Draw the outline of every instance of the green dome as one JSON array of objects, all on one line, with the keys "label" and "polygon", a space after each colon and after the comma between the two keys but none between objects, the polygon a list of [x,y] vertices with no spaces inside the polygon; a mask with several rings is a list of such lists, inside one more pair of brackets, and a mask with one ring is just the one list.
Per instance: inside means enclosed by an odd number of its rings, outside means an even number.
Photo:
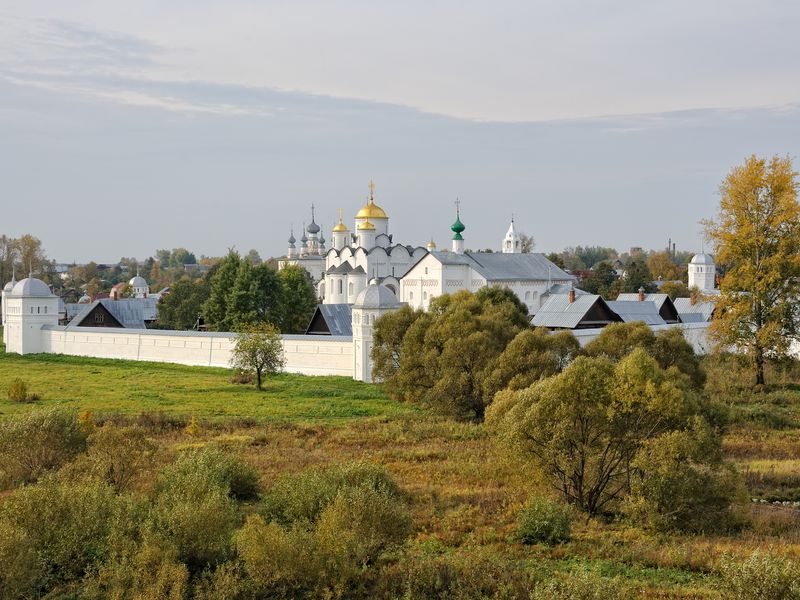
[{"label": "green dome", "polygon": [[457,217],[451,228],[455,235],[454,235],[453,239],[459,239],[457,240],[463,239],[461,233],[465,230],[465,226],[460,220],[458,213],[457,212]]}]

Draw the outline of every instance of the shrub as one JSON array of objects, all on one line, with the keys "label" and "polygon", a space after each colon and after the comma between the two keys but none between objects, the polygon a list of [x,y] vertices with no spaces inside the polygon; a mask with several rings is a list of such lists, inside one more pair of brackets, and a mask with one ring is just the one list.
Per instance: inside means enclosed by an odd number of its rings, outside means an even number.
[{"label": "shrub", "polygon": [[187,435],[192,437],[196,437],[200,435],[201,429],[195,415],[192,415],[191,419],[184,429]]},{"label": "shrub", "polygon": [[134,478],[141,475],[151,463],[155,445],[146,438],[143,430],[137,427],[116,427],[107,423],[88,437],[88,449],[86,454],[76,467],[81,467],[110,484],[119,493],[127,490]]},{"label": "shrub", "polygon": [[23,528],[8,522],[0,520],[0,575],[0,597],[11,600],[34,597],[38,582],[41,576],[40,567],[36,559],[36,553],[29,537]]},{"label": "shrub", "polygon": [[190,482],[196,477],[200,477],[209,483],[224,489],[233,498],[237,500],[252,500],[258,497],[260,490],[260,477],[257,470],[239,457],[214,447],[205,447],[189,449],[180,454],[176,462],[162,471],[157,484],[160,489],[168,488],[175,485],[184,480]]},{"label": "shrub", "polygon": [[29,398],[27,384],[23,379],[17,378],[11,382],[11,384],[8,389],[8,396],[9,400],[19,402],[26,402]]},{"label": "shrub", "polygon": [[724,597],[732,599],[751,598],[761,600],[795,600],[800,599],[800,567],[797,562],[790,559],[768,555],[756,549],[744,562],[739,562],[734,557],[727,556],[722,559],[719,570],[723,581],[721,588]]},{"label": "shrub", "polygon": [[620,600],[630,600],[640,596],[630,585],[617,578],[605,578],[587,571],[580,571],[561,576],[557,576],[537,584],[529,600],[605,600],[609,599]]},{"label": "shrub", "polygon": [[645,525],[660,531],[677,530],[693,532],[709,532],[729,529],[737,525],[740,519],[733,508],[743,500],[744,489],[742,479],[732,466],[723,462],[720,440],[702,417],[696,417],[686,430],[667,433],[647,442],[631,464],[638,475],[633,478],[632,492],[626,503],[627,513]]},{"label": "shrub", "polygon": [[266,516],[283,524],[290,524],[297,521],[316,522],[323,510],[332,503],[342,489],[359,487],[371,489],[387,497],[399,500],[402,496],[398,486],[383,467],[368,462],[354,462],[325,468],[310,469],[298,474],[280,476],[265,500],[265,507]]},{"label": "shrub", "polygon": [[478,547],[432,555],[415,549],[403,555],[399,561],[383,569],[375,584],[373,598],[407,598],[433,600],[470,600],[477,598],[529,599],[535,582],[530,571],[521,567],[508,557],[490,550]]},{"label": "shrub", "polygon": [[551,545],[570,540],[572,513],[568,506],[540,497],[535,497],[518,513],[517,529],[513,537],[516,541],[526,544],[541,543]]},{"label": "shrub", "polygon": [[60,467],[85,450],[86,444],[86,436],[79,424],[75,413],[56,409],[44,409],[12,417],[0,423],[0,463],[5,471],[10,484],[33,482],[46,472]]},{"label": "shrub", "polygon": [[[25,539],[27,547],[35,553],[35,559],[32,563],[41,569],[38,584],[41,589],[50,589],[59,583],[74,580],[81,577],[94,566],[99,564],[108,554],[110,536],[118,507],[113,488],[99,482],[60,482],[52,477],[37,484],[21,488],[8,497],[0,507],[0,530],[16,532],[12,537],[3,537],[2,544],[11,543],[13,548],[14,540]],[[0,546],[0,556],[9,552],[9,548]]]}]

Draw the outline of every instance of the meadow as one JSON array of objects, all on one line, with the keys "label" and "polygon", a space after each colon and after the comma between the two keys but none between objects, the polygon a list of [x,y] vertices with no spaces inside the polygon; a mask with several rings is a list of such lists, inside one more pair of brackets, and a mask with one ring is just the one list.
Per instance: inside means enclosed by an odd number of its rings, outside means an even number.
[{"label": "meadow", "polygon": [[[755,549],[800,561],[800,511],[785,503],[800,501],[800,391],[785,372],[773,388],[755,395],[714,372],[708,377],[711,392],[727,399],[732,419],[724,440],[726,454],[744,474],[752,500],[749,509],[750,524],[737,533],[716,536],[651,533],[618,520],[575,518],[571,540],[561,544],[524,546],[512,540],[517,514],[533,492],[552,496],[552,491],[523,464],[500,456],[482,425],[434,416],[422,409],[390,400],[381,387],[336,377],[307,377],[284,374],[269,379],[263,393],[251,386],[233,383],[230,370],[47,355],[21,357],[0,352],[0,419],[39,407],[56,405],[82,412],[89,410],[98,424],[106,420],[145,427],[165,463],[186,447],[216,446],[238,453],[260,473],[262,489],[269,490],[282,474],[354,460],[366,460],[386,467],[409,499],[414,531],[395,559],[408,566],[427,559],[450,565],[462,563],[496,580],[502,594],[488,597],[512,597],[516,577],[542,577],[589,572],[605,580],[623,582],[643,598],[718,598],[723,587],[717,568],[723,556],[748,557]],[[10,380],[20,377],[40,399],[33,403],[12,402],[4,396]],[[200,429],[190,434],[185,426],[191,417],[196,417]]]}]

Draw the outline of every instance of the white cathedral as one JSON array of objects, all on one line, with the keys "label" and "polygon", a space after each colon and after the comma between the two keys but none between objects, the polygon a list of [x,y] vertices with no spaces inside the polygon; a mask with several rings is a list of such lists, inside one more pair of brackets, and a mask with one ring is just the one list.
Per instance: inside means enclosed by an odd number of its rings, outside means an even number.
[{"label": "white cathedral", "polygon": [[497,253],[465,251],[463,233],[466,228],[460,219],[460,209],[456,210],[456,220],[450,228],[453,234],[451,250],[438,250],[433,240],[423,247],[396,243],[389,231],[389,218],[385,210],[374,202],[374,185],[371,181],[369,201],[355,215],[353,232],[343,222],[341,209],[338,222],[331,230],[332,247],[326,250],[324,237],[315,221],[314,207],[310,224],[303,230],[299,249],[292,231],[286,258],[279,263],[279,269],[289,265],[299,265],[308,272],[315,284],[318,296],[324,304],[353,304],[361,291],[371,283],[386,287],[401,301],[414,308],[426,309],[435,297],[463,290],[475,291],[487,285],[505,286],[514,291],[533,315],[552,293],[561,293],[576,280],[540,253],[522,253],[522,240],[516,229],[513,219]]}]

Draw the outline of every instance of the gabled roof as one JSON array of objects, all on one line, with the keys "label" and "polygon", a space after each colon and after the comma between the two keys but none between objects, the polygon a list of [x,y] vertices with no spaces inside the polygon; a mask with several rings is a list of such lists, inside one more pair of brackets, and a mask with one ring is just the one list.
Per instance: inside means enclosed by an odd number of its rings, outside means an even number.
[{"label": "gabled roof", "polygon": [[308,335],[352,336],[352,309],[350,304],[321,304],[317,306],[305,333]]},{"label": "gabled roof", "polygon": [[[654,303],[659,314],[666,323],[674,323],[680,321],[679,313],[668,294],[660,293],[650,293],[644,295],[644,301],[648,301]],[[617,301],[628,302],[640,302],[638,293],[622,293],[617,297]]]},{"label": "gabled roof", "polygon": [[108,299],[101,299],[91,302],[93,303],[78,306],[86,307],[81,312],[74,317],[67,327],[69,328],[80,327],[83,321],[96,309],[98,305],[102,305],[119,323],[122,327],[130,329],[145,329],[144,316],[143,308],[144,304],[138,299],[125,299],[116,301]]},{"label": "gabled roof", "polygon": [[541,308],[537,311],[532,320],[532,325],[551,328],[574,329],[581,327],[601,327],[613,322],[618,322],[623,319],[611,310],[603,299],[598,295],[589,294],[577,295],[571,304],[569,300],[569,294],[551,295]]},{"label": "gabled roof", "polygon": [[701,322],[706,321],[710,321],[713,315],[716,305],[715,301],[707,299],[699,300],[692,304],[692,298],[676,298],[674,302],[676,309],[684,322],[698,322],[695,317],[689,315],[701,315]]},{"label": "gabled roof", "polygon": [[527,253],[513,254],[478,252],[466,252],[462,254],[433,250],[429,254],[445,265],[464,265],[469,266],[485,278],[487,282],[515,280],[522,281],[547,281],[551,280],[572,281],[574,277],[565,272],[540,253]]},{"label": "gabled roof", "polygon": [[348,273],[353,270],[352,266],[346,261],[338,266],[329,268],[326,273],[329,274],[344,274]]},{"label": "gabled roof", "polygon": [[607,301],[608,307],[621,317],[625,323],[641,321],[648,325],[666,325],[665,321],[660,315],[654,302],[650,301]]}]

